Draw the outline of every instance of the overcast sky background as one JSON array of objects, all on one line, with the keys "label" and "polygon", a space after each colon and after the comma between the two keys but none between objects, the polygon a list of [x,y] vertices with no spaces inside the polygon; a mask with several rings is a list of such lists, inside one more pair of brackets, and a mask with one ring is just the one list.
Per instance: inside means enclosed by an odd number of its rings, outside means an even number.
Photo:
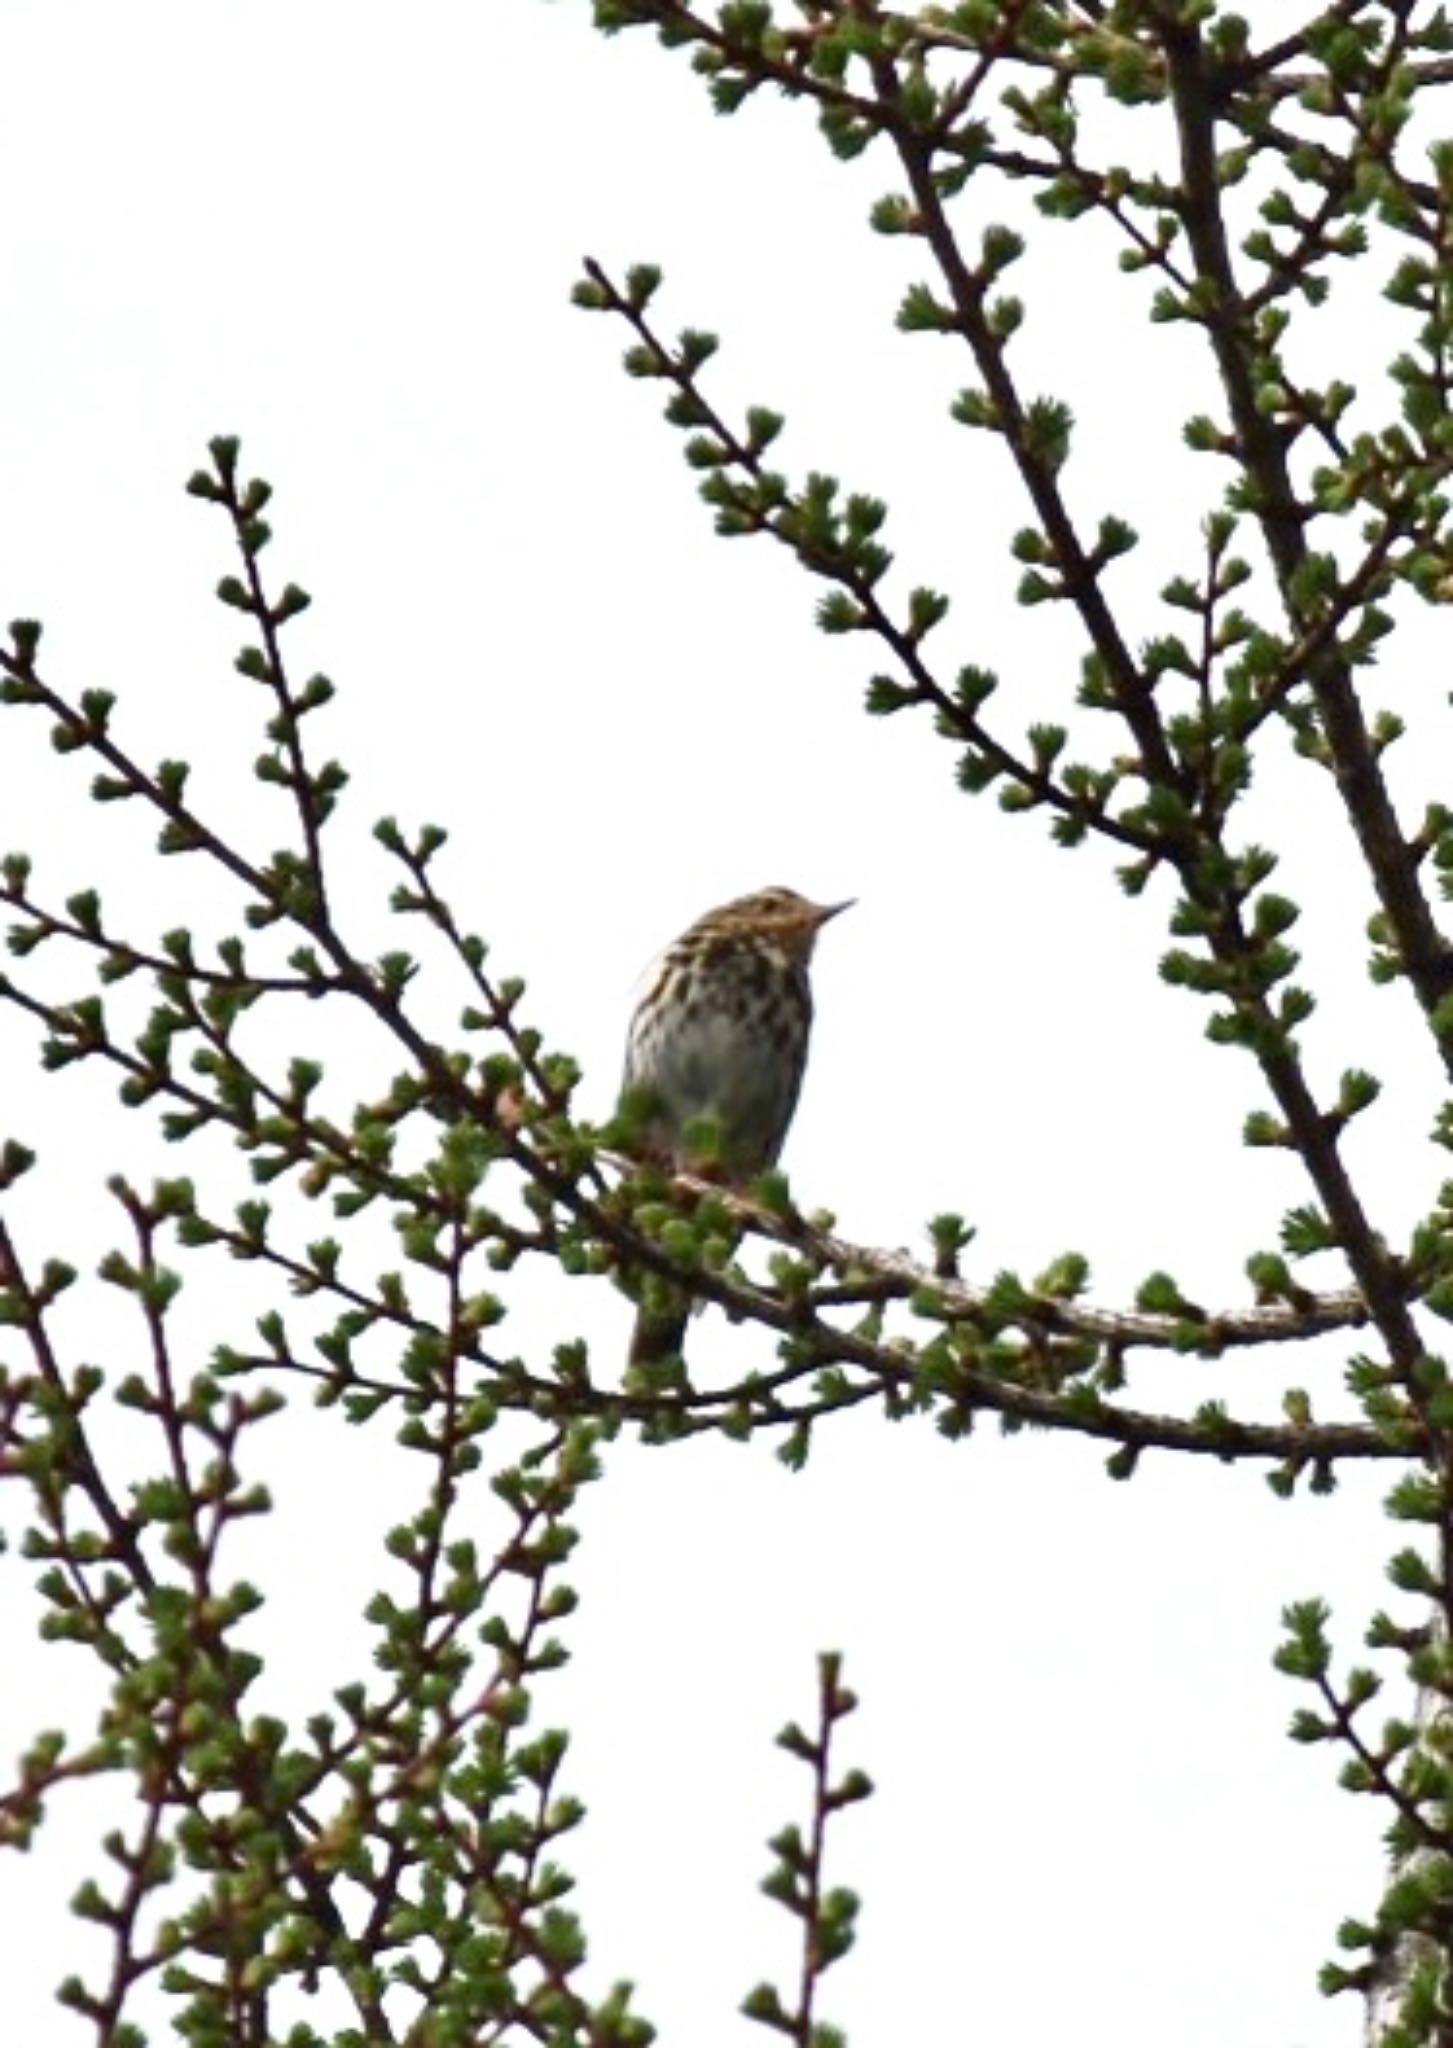
[{"label": "overcast sky background", "polygon": [[[941,660],[1000,666],[1009,731],[1064,707],[1078,654],[1064,620],[1015,608],[1007,539],[1024,517],[1003,452],[944,418],[969,369],[949,345],[892,331],[914,254],[864,228],[887,164],[835,165],[804,112],[765,104],[718,123],[685,69],[640,37],[600,40],[581,0],[195,6],[1,0],[0,610],[44,618],[51,679],[121,692],[120,730],[143,756],[192,758],[195,789],[265,848],[278,815],[249,783],[257,711],[230,669],[239,623],[210,596],[228,561],[222,521],[181,489],[218,431],[276,486],[274,570],[314,593],[293,649],[341,685],[329,741],[355,774],[335,858],[345,910],[375,943],[390,877],[367,832],[380,813],[448,825],[453,900],[529,990],[530,1016],[586,1064],[585,1109],[607,1111],[636,980],[657,948],[711,903],[772,882],[859,904],[822,942],[813,1065],[786,1161],[804,1204],[830,1203],[850,1237],[906,1245],[945,1207],[975,1220],[974,1277],[1083,1249],[1107,1303],[1162,1266],[1207,1301],[1244,1301],[1243,1261],[1305,1190],[1284,1158],[1239,1147],[1255,1073],[1202,1040],[1203,1011],[1155,980],[1165,904],[1122,898],[1099,851],[1063,855],[1041,829],[955,792],[952,755],[921,720],[863,717],[871,650],[814,631],[815,589],[771,550],[716,541],[653,389],[621,376],[623,331],[568,306],[581,255],[665,265],[661,323],[720,330],[719,398],[785,410],[784,463],[886,494],[904,577],[954,594]],[[1282,1605],[1316,1591],[1336,1600],[1344,1648],[1382,1594],[1379,1482],[1355,1472],[1332,1501],[1273,1502],[1258,1472],[1150,1459],[1132,1487],[1109,1484],[1094,1446],[981,1432],[967,1445],[862,1416],[826,1435],[804,1477],[785,1475],[766,1444],[618,1452],[585,1512],[572,1666],[538,1706],[576,1729],[571,1781],[591,1816],[567,1850],[600,1984],[630,1976],[664,2043],[717,2048],[755,2036],[735,2007],[756,1979],[796,1977],[789,1921],[757,1895],[769,1834],[806,1808],[774,1730],[812,1708],[815,1651],[837,1646],[863,1702],[843,1747],[880,1791],[837,1825],[830,1876],[865,1897],[859,1949],[828,1979],[823,2007],[858,2047],[1112,2039],[1122,2048],[1347,2048],[1361,2015],[1313,1988],[1340,1917],[1373,1907],[1381,1874],[1375,1820],[1332,1786],[1333,1760],[1285,1742],[1295,1691],[1269,1670]],[[1146,286],[1116,277],[1098,233],[1059,230],[1025,270],[1027,382],[1071,397],[1082,420],[1070,496],[1086,519],[1114,506],[1146,536],[1122,583],[1135,632],[1166,626],[1153,594],[1172,568],[1188,569],[1213,470],[1179,454],[1178,422],[1214,397],[1189,336],[1145,327]],[[1309,1036],[1320,1082],[1359,1062],[1394,1084],[1350,1152],[1379,1222],[1395,1237],[1426,1206],[1440,1169],[1423,1138],[1437,1080],[1400,995],[1368,988],[1359,933],[1369,907],[1324,787],[1285,760],[1262,776],[1252,831],[1286,833],[1323,1015]],[[282,1657],[269,1699],[302,1715],[354,1670],[381,1511],[413,1509],[406,1463],[298,1408],[271,1429],[277,1527],[252,1539]],[[91,1256],[111,1239],[104,1174],[180,1166],[86,1081],[38,1082],[29,1037],[4,1015],[0,1125],[44,1150],[19,1209],[29,1247]],[[198,877],[147,862],[138,824],[83,804],[84,778],[18,716],[5,720],[0,837],[35,849],[55,895],[101,874],[160,929],[208,909]],[[77,1799],[30,1859],[0,1862],[8,2030],[29,2044],[85,2037],[49,1994],[102,1946],[63,1912],[91,1831]],[[1143,1406],[1188,1407],[1210,1395],[1266,1416],[1290,1371],[1262,1356],[1146,1373]],[[511,1331],[522,1351],[577,1331],[620,1345],[629,1312],[604,1286],[550,1295],[533,1282]],[[81,1667],[50,1651],[0,1685],[4,1753],[62,1714]],[[1321,325],[1306,356],[1354,370],[1383,340],[1370,302]],[[199,1347],[237,1333],[244,1283],[224,1269],[192,1305]],[[73,1309],[77,1345],[110,1362],[127,1337],[96,1301]],[[742,1367],[765,1340],[705,1318],[692,1346]],[[1300,1370],[1335,1412],[1341,1351]],[[361,1091],[394,1068],[358,1048]]]}]

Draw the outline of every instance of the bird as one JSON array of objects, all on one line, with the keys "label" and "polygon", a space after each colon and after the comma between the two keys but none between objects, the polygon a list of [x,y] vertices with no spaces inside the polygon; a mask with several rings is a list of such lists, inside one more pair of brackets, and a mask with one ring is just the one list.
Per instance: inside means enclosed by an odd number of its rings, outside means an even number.
[{"label": "bird", "polygon": [[[818,905],[787,888],[769,887],[705,913],[667,948],[654,968],[630,1024],[621,1097],[640,1154],[677,1172],[696,1164],[696,1144],[708,1136],[707,1159],[726,1179],[743,1184],[776,1164],[794,1114],[804,1073],[813,1013],[809,968],[818,934],[826,923],[851,906],[851,901]],[[683,1299],[669,1307],[640,1307],[629,1355],[632,1367],[649,1366],[680,1355],[691,1305]]]}]

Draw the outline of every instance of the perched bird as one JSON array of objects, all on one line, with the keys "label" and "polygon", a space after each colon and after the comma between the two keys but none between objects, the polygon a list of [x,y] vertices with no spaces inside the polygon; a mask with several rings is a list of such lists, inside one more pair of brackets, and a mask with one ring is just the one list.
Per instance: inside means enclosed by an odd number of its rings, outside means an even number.
[{"label": "perched bird", "polygon": [[[820,928],[850,904],[815,905],[787,888],[769,888],[708,912],[675,941],[658,962],[630,1026],[621,1099],[639,1116],[641,1150],[678,1170],[690,1164],[689,1127],[706,1118],[715,1125],[717,1167],[730,1180],[747,1181],[776,1163],[795,1109],[805,1065],[812,1015],[808,967]],[[686,1302],[668,1312],[639,1312],[629,1357],[634,1365],[680,1355],[689,1309]]]}]

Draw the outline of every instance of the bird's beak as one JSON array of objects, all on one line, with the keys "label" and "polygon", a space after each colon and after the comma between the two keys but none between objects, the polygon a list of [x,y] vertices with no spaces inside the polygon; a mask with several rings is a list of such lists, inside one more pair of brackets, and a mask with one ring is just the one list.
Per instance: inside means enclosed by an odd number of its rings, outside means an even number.
[{"label": "bird's beak", "polygon": [[854,906],[856,899],[848,899],[842,902],[827,906],[817,906],[815,912],[815,928],[820,927],[846,910]]}]

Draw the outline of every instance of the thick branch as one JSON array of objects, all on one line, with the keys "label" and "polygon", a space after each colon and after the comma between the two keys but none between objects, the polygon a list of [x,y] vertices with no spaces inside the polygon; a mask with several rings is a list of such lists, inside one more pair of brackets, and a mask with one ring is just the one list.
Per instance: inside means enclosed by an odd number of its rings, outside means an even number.
[{"label": "thick branch", "polygon": [[[1206,324],[1246,469],[1257,486],[1259,517],[1289,616],[1298,633],[1309,628],[1294,595],[1295,580],[1308,558],[1304,514],[1291,480],[1284,439],[1275,422],[1258,408],[1252,370],[1254,343],[1249,315],[1235,278],[1220,203],[1215,139],[1216,103],[1214,85],[1199,32],[1166,18],[1164,32],[1182,161],[1182,214],[1200,277],[1213,289]],[[1322,648],[1305,675],[1321,714],[1337,786],[1417,999],[1430,1018],[1453,987],[1453,950],[1440,933],[1418,879],[1417,860],[1399,826],[1348,666],[1335,645]],[[1453,1075],[1453,1041],[1439,1044],[1446,1067]]]}]

